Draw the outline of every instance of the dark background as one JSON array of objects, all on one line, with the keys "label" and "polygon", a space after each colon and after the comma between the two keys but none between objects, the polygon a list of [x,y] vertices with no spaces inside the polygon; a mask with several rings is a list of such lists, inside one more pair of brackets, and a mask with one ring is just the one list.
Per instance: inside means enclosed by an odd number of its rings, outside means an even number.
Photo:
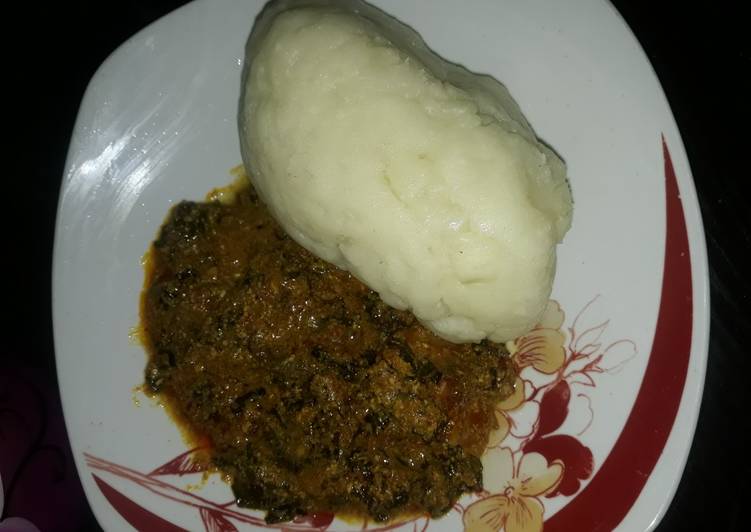
[{"label": "dark background", "polygon": [[[749,402],[751,271],[751,217],[746,182],[750,179],[748,129],[751,118],[751,87],[747,79],[751,71],[751,50],[748,25],[736,3],[619,1],[614,2],[644,47],[662,83],[673,110],[689,156],[704,219],[710,263],[712,298],[711,341],[704,396],[695,439],[680,487],[658,530],[741,530],[741,508],[747,501],[751,471],[748,456]],[[89,79],[108,54],[139,29],[184,3],[172,0],[122,0],[109,6],[99,2],[60,3],[54,7],[33,6],[34,12],[4,14],[3,84],[7,95],[3,116],[12,115],[2,150],[12,166],[6,180],[4,265],[7,295],[3,300],[11,320],[5,319],[0,354],[0,400],[10,388],[3,376],[20,375],[44,396],[46,421],[51,425],[60,417],[55,379],[50,300],[50,274],[55,212],[66,152],[77,109]],[[50,530],[98,529],[84,501],[71,501]],[[11,501],[6,501],[6,513],[24,515],[25,508],[43,508],[45,503],[28,483],[19,482]],[[57,463],[55,477],[70,483],[69,498],[80,497],[72,466]],[[3,449],[3,432],[0,424],[0,454]],[[62,435],[58,443],[64,449],[66,439]],[[3,474],[8,498],[8,478]]]}]

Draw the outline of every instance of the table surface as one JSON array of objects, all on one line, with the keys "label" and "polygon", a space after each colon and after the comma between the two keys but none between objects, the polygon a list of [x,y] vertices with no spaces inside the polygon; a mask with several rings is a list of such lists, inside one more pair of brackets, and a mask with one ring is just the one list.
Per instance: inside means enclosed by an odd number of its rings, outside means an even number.
[{"label": "table surface", "polygon": [[[5,49],[11,75],[4,78],[11,97],[6,105],[12,116],[6,159],[11,159],[10,202],[22,209],[12,214],[10,228],[30,227],[30,238],[19,238],[13,230],[3,267],[11,267],[5,278],[19,281],[9,306],[12,316],[0,354],[0,468],[5,490],[4,520],[8,515],[28,517],[43,530],[95,530],[99,528],[88,507],[73,468],[62,421],[55,378],[50,301],[50,272],[55,210],[67,146],[80,100],[90,77],[107,55],[137,30],[183,3],[175,0],[121,0],[114,12],[104,11],[101,2],[59,3],[55,7],[29,6],[37,12],[6,16],[6,35],[13,39]],[[657,530],[741,530],[741,509],[748,491],[751,467],[742,453],[747,449],[749,422],[747,380],[750,368],[747,344],[751,341],[751,258],[751,216],[747,205],[748,153],[746,128],[751,120],[751,87],[742,74],[751,72],[751,48],[740,8],[711,3],[667,1],[662,2],[614,0],[649,56],[668,96],[688,153],[704,219],[710,263],[712,308],[710,349],[704,395],[697,431],[682,481],[671,506]],[[13,401],[26,394],[36,406],[34,412],[16,411],[17,425],[27,414],[32,421],[28,438],[15,440],[7,435]],[[41,488],[54,511],[39,504]],[[28,481],[35,475],[45,479],[50,488]],[[25,28],[20,37],[12,34],[13,27]]]}]

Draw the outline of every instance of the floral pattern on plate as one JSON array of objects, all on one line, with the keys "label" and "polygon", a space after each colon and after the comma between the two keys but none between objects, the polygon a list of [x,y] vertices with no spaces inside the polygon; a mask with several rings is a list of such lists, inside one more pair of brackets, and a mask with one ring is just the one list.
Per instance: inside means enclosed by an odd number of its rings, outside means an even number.
[{"label": "floral pattern on plate", "polygon": [[[594,412],[586,389],[596,387],[595,376],[604,373],[616,373],[637,354],[635,343],[629,340],[619,340],[605,344],[603,340],[609,321],[590,327],[580,325],[593,300],[586,305],[566,331],[562,328],[566,316],[557,301],[550,301],[538,326],[526,335],[508,344],[510,353],[520,371],[515,393],[499,405],[496,414],[500,428],[492,434],[488,449],[483,457],[485,492],[463,511],[464,529],[469,532],[500,531],[539,532],[543,527],[544,505],[542,497],[570,496],[578,491],[582,482],[591,477],[594,466],[592,451],[579,440],[590,426]],[[578,400],[578,409],[570,409],[573,400]],[[560,430],[565,423],[568,430]]]}]

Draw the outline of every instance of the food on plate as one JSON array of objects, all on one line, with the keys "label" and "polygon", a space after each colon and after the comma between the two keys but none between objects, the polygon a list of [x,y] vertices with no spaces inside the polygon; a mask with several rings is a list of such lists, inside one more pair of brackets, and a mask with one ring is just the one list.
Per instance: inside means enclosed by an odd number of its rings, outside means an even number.
[{"label": "food on plate", "polygon": [[482,489],[481,455],[496,424],[494,406],[512,393],[516,371],[503,345],[488,342],[455,344],[434,335],[406,311],[394,309],[347,272],[311,254],[286,235],[248,185],[229,202],[179,203],[171,212],[151,249],[141,308],[143,336],[149,355],[145,382],[197,436],[211,444],[210,459],[230,479],[239,504],[265,510],[267,522],[281,522],[306,514],[333,512],[383,521],[407,514],[443,515],[463,493]]},{"label": "food on plate", "polygon": [[239,115],[242,156],[259,194],[286,232],[296,241],[321,258],[351,272],[394,308],[410,310],[425,326],[453,342],[507,341],[528,331],[538,320],[550,294],[555,270],[556,248],[571,224],[572,200],[563,161],[537,138],[507,90],[493,78],[472,73],[433,54],[415,31],[371,6],[358,1],[274,2],[257,20],[248,43]]},{"label": "food on plate", "polygon": [[248,42],[239,111],[240,141],[248,179],[224,201],[182,202],[173,209],[153,245],[140,313],[149,360],[145,379],[195,435],[210,443],[210,462],[229,477],[239,505],[265,510],[269,524],[327,511],[384,522],[407,515],[443,516],[464,492],[482,490],[482,457],[491,431],[497,428],[495,406],[511,394],[518,375],[503,343],[528,331],[538,320],[550,295],[555,269],[556,248],[571,224],[572,202],[564,164],[556,154],[538,140],[506,89],[492,78],[474,74],[435,55],[411,29],[373,7],[356,0],[272,1],[256,22]]}]

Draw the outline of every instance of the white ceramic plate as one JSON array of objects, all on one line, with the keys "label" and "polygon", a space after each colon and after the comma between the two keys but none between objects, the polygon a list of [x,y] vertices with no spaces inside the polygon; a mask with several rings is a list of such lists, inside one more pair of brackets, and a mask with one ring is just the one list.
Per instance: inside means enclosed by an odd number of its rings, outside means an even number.
[{"label": "white ceramic plate", "polygon": [[[707,263],[700,213],[684,148],[662,89],[639,44],[611,5],[602,0],[528,1],[378,0],[376,4],[417,29],[438,53],[475,71],[490,73],[507,85],[536,131],[566,159],[576,202],[574,225],[560,249],[558,274],[545,327],[532,332],[514,355],[524,369],[525,395],[497,414],[510,433],[487,455],[485,484],[490,493],[466,497],[443,520],[407,522],[403,529],[453,530],[514,528],[526,531],[547,530],[649,530],[660,520],[678,484],[693,435],[702,389],[708,341]],[[86,92],[72,138],[60,199],[54,255],[54,321],[58,371],[66,420],[81,479],[97,519],[105,529],[231,530],[264,525],[258,513],[233,506],[230,488],[215,477],[196,488],[200,478],[178,429],[161,409],[132,390],[142,382],[145,354],[128,336],[138,321],[138,301],[143,278],[141,259],[171,205],[182,199],[201,199],[210,188],[230,182],[229,169],[240,163],[236,117],[244,43],[262,2],[200,0],[175,11],[129,39],[100,67]],[[293,529],[360,528],[321,515],[286,526]],[[548,377],[538,371],[541,361],[560,369]]]}]

